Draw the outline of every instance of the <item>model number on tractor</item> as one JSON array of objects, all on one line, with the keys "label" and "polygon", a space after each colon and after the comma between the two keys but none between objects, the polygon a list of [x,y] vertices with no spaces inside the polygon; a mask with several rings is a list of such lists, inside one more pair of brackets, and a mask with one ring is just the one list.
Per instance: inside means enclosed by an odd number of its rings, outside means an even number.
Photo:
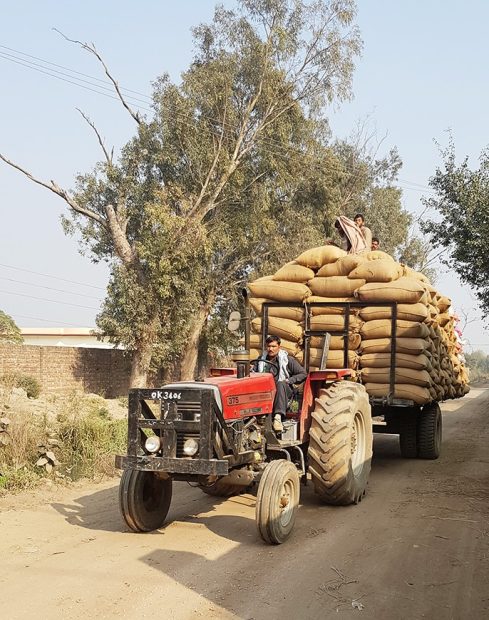
[{"label": "model number on tractor", "polygon": [[163,391],[155,391],[151,393],[151,395],[152,399],[157,400],[157,399],[161,400],[180,400],[183,393],[179,392]]}]

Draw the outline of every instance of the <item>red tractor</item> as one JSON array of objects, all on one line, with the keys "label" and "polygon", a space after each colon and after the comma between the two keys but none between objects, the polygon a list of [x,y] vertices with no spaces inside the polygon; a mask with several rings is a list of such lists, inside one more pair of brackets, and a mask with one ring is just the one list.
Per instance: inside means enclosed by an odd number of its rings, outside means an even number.
[{"label": "red tractor", "polygon": [[[311,371],[293,398],[281,433],[276,433],[272,428],[273,403],[276,390],[274,376],[279,370],[273,363],[266,363],[265,373],[257,371],[262,362],[250,360],[247,351],[235,356],[236,368],[212,369],[211,376],[202,381],[173,383],[157,389],[132,389],[129,395],[128,442],[127,456],[116,456],[116,466],[124,470],[120,484],[120,509],[129,529],[138,532],[152,531],[164,525],[171,501],[173,480],[193,482],[209,495],[226,497],[239,494],[257,485],[256,521],[260,535],[266,543],[278,544],[286,541],[293,528],[300,495],[300,481],[306,482],[309,473],[319,499],[326,504],[342,505],[358,503],[365,493],[371,465],[372,449],[372,429],[371,408],[365,388],[353,380],[349,369]],[[325,335],[321,369],[325,366],[329,336]],[[306,369],[309,336],[318,334],[305,330]],[[249,342],[249,314],[245,318],[246,346]],[[348,334],[348,318],[343,334]],[[349,309],[345,303],[345,318]]]}]

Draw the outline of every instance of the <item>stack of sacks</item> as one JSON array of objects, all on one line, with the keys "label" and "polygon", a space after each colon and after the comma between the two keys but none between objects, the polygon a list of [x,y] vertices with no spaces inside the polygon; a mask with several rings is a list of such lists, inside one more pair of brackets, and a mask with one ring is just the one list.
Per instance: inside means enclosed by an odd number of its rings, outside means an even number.
[{"label": "stack of sacks", "polygon": [[[375,251],[350,255],[338,248],[328,245],[306,251],[277,271],[275,275],[261,278],[250,284],[250,304],[256,316],[252,321],[251,358],[261,355],[262,304],[267,301],[299,303],[302,307],[270,308],[268,332],[281,337],[283,347],[303,364],[303,336],[305,312],[310,312],[310,326],[312,330],[330,332],[343,331],[345,324],[344,309],[338,306],[309,308],[308,304],[314,302],[336,302],[359,301],[366,304],[363,309],[352,309],[349,318],[348,351],[348,367],[353,368],[361,367],[361,379],[370,395],[374,397],[387,396],[390,390],[389,375],[391,356],[391,308],[371,306],[370,302],[397,302],[395,397],[412,400],[421,405],[431,401],[459,397],[468,392],[468,379],[455,329],[455,320],[450,313],[451,300],[440,295],[424,275],[396,262],[392,257],[381,251]],[[344,367],[343,336],[332,336],[326,365],[328,369]],[[312,371],[319,366],[324,337],[315,336],[310,339],[309,366]]]}]

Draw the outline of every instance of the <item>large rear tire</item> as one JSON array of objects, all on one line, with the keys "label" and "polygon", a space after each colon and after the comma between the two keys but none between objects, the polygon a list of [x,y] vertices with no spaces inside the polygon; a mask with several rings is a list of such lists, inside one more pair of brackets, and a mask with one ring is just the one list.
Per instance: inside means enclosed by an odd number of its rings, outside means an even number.
[{"label": "large rear tire", "polygon": [[363,385],[351,382],[341,381],[326,389],[322,389],[316,401],[311,423],[308,455],[309,461],[309,468],[316,492],[324,503],[336,505],[346,505],[360,502],[365,493],[371,466],[373,440],[371,410],[367,393]]},{"label": "large rear tire", "polygon": [[119,488],[119,504],[121,513],[128,527],[135,532],[148,532],[160,528],[164,523],[169,510],[172,494],[172,478],[162,479],[152,472],[127,469],[123,472]]},{"label": "large rear tire", "polygon": [[438,458],[441,450],[442,432],[442,417],[440,408],[437,402],[426,404],[422,411],[418,421],[417,437],[418,443],[418,458],[427,459],[433,460]]},{"label": "large rear tire", "polygon": [[298,471],[295,465],[289,461],[281,459],[272,461],[266,467],[260,481],[257,492],[256,511],[256,521],[260,535],[264,541],[270,544],[281,544],[289,537],[293,529],[300,495],[300,484]]}]

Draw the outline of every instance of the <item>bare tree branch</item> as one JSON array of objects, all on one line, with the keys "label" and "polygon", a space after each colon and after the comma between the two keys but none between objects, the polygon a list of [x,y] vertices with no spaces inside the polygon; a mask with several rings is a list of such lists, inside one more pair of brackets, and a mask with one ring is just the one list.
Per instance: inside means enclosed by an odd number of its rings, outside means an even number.
[{"label": "bare tree branch", "polygon": [[112,83],[117,94],[122,104],[139,126],[142,122],[138,113],[132,110],[132,109],[126,101],[121,92],[118,83],[109,71],[105,62],[96,49],[94,44],[89,44],[76,40],[70,38],[56,28],[52,28],[66,40],[79,45],[84,49],[95,56],[101,64],[103,66],[105,74]]},{"label": "bare tree branch", "polygon": [[35,183],[40,185],[48,189],[63,199],[74,211],[83,215],[97,222],[105,228],[107,227],[107,223],[105,219],[97,213],[91,210],[85,208],[80,205],[71,197],[67,191],[60,187],[52,180],[48,182],[43,181],[35,177],[29,172],[17,164],[7,159],[4,155],[0,153],[0,158],[6,163],[24,174],[28,178]]},{"label": "bare tree branch", "polygon": [[111,167],[113,163],[112,159],[113,157],[113,149],[111,150],[111,154],[109,154],[99,133],[95,125],[87,115],[80,109],[76,108],[77,110],[88,124],[92,128],[96,135],[99,143],[104,153],[107,162]]}]

